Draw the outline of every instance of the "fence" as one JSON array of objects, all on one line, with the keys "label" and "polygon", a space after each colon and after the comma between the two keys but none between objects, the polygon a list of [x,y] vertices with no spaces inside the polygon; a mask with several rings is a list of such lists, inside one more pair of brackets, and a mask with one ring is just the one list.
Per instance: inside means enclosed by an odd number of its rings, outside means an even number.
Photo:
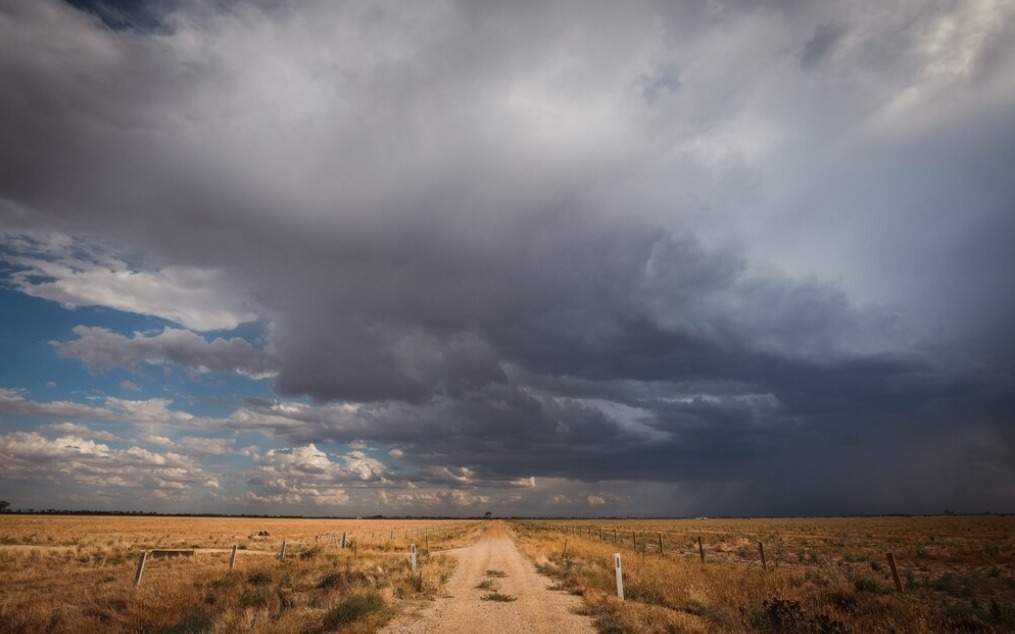
[{"label": "fence", "polygon": [[[413,527],[402,529],[391,529],[384,531],[365,531],[361,533],[365,546],[384,544],[397,547],[401,538],[407,541],[414,537],[423,539],[425,546],[425,551],[429,551],[429,542],[431,537],[450,537],[454,533],[463,533],[478,525],[475,521],[448,526],[432,527]],[[248,550],[235,544],[229,549],[218,548],[158,549],[145,549],[140,552],[134,576],[134,588],[141,586],[149,560],[172,557],[189,557],[201,553],[229,553],[228,566],[229,571],[235,570],[238,553],[253,554],[261,556],[271,555],[276,551],[270,550]],[[344,531],[339,539],[338,533],[327,533],[313,536],[313,545],[308,548],[304,543],[299,543],[301,553],[314,549],[330,546],[340,550],[351,549],[354,556],[358,556],[360,542],[353,538],[353,532]],[[414,575],[417,570],[417,547],[415,543],[410,543],[406,552]],[[290,553],[290,544],[288,539],[283,539],[275,558],[283,562]]]},{"label": "fence", "polygon": [[[537,531],[551,531],[564,535],[601,541],[622,547],[629,547],[637,553],[646,554],[653,553],[661,557],[674,556],[687,556],[681,548],[667,548],[667,541],[664,536],[669,538],[669,545],[675,546],[674,535],[682,538],[681,543],[687,543],[687,538],[694,537],[697,545],[697,554],[702,564],[706,564],[706,549],[702,534],[731,534],[727,532],[713,531],[642,531],[612,526],[601,526],[577,524],[558,524],[543,522],[523,522],[522,525]],[[893,552],[886,552],[885,557],[889,566],[896,591],[900,593],[904,591],[898,571],[898,566]],[[756,539],[758,562],[763,571],[768,572],[769,568],[763,539]],[[614,555],[614,565],[617,575],[618,597],[623,599],[620,553]],[[802,535],[798,537],[809,539],[825,539],[825,536]],[[562,555],[567,556],[567,540],[565,537]]]}]

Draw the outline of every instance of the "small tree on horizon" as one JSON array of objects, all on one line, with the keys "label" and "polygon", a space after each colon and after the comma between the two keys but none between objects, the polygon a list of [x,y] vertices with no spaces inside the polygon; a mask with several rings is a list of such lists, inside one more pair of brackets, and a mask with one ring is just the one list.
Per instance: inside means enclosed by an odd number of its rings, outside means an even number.
[{"label": "small tree on horizon", "polygon": [[487,511],[484,516],[486,520],[487,519],[490,519],[492,515],[492,513],[491,511]]},{"label": "small tree on horizon", "polygon": [[10,506],[10,502],[9,502],[5,500],[0,500],[0,513],[6,513],[8,510]]}]

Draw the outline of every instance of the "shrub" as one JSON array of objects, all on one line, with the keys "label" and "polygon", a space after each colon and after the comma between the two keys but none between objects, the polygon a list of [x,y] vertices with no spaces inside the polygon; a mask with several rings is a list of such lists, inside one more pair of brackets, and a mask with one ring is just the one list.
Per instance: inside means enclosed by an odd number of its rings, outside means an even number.
[{"label": "shrub", "polygon": [[328,589],[336,587],[342,582],[342,575],[338,573],[329,573],[322,578],[318,584],[318,588],[324,589]]},{"label": "shrub", "polygon": [[386,607],[383,599],[379,593],[371,591],[366,593],[352,595],[335,605],[324,617],[323,624],[326,629],[336,629],[374,613],[383,611]]},{"label": "shrub", "polygon": [[179,621],[169,628],[163,631],[163,634],[203,634],[212,630],[214,626],[214,620],[209,614],[200,609],[195,608],[187,611]]},{"label": "shrub", "polygon": [[248,582],[253,585],[266,585],[272,582],[272,577],[270,572],[264,571],[255,571],[248,576]]},{"label": "shrub", "polygon": [[254,589],[248,589],[243,592],[239,598],[239,602],[242,607],[262,607],[267,605],[269,594],[265,588],[261,587]]}]

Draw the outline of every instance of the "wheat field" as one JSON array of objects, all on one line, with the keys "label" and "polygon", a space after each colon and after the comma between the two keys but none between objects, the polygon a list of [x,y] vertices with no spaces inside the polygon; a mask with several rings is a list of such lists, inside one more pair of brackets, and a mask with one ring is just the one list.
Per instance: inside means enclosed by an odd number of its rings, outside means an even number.
[{"label": "wheat field", "polygon": [[[1015,517],[986,516],[982,517],[897,517],[766,519],[633,520],[524,521],[513,524],[523,550],[562,587],[583,596],[601,631],[612,632],[961,632],[1008,632],[1015,628]],[[617,600],[612,554],[621,553],[626,601]],[[887,554],[895,559],[901,592],[897,590]]]},{"label": "wheat field", "polygon": [[[105,517],[0,515],[0,632],[157,632],[183,634],[193,632],[261,632],[374,631],[391,617],[399,604],[433,597],[452,570],[452,560],[433,551],[469,543],[479,527],[476,522],[424,520],[343,520],[240,518]],[[141,552],[151,551],[139,587],[133,585]],[[413,575],[409,561],[409,544],[418,545],[418,572]],[[158,557],[158,550],[192,550],[174,557]],[[237,545],[236,568],[229,570],[232,546]],[[284,540],[287,558],[278,559]],[[341,548],[341,534],[345,533],[348,548]]]},{"label": "wheat field", "polygon": [[[516,520],[507,524],[508,533],[537,568],[562,590],[581,596],[583,609],[601,632],[1007,632],[1015,629],[1015,518],[1005,516],[769,519],[630,520]],[[484,522],[441,520],[348,520],[253,518],[110,517],[1,515],[0,524],[0,632],[284,632],[375,632],[400,611],[427,604],[440,595],[456,564],[442,551],[475,543],[484,531]],[[625,601],[617,599],[613,553],[622,555]],[[140,586],[134,585],[138,559],[145,550],[150,552]],[[411,573],[409,544],[418,545],[418,573]],[[899,591],[886,556],[890,553],[897,565]],[[160,557],[158,550],[185,549],[181,556]],[[238,547],[235,568],[229,566],[233,546]],[[284,542],[287,557],[278,559]],[[344,532],[348,548],[340,548]]]}]

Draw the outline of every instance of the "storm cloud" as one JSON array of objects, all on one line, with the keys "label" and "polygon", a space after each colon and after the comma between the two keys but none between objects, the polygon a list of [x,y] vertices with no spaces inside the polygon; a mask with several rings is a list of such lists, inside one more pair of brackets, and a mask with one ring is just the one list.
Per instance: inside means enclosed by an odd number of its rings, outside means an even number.
[{"label": "storm cloud", "polygon": [[[651,2],[515,4],[355,2],[151,4],[137,15],[86,3],[17,0],[0,3],[0,214],[9,288],[68,307],[100,306],[166,320],[161,332],[123,332],[81,324],[51,347],[97,372],[155,364],[270,380],[274,399],[249,398],[223,417],[195,417],[193,425],[227,434],[260,433],[286,446],[261,452],[247,477],[251,504],[346,504],[350,482],[423,507],[502,503],[515,512],[780,513],[1012,509],[1015,504],[1015,334],[1015,174],[1015,8],[1004,2],[815,4],[722,2],[693,7]],[[4,437],[22,478],[37,472],[38,455],[72,451],[70,443],[26,434]],[[127,454],[81,440],[74,458],[98,473]],[[392,450],[389,465],[354,449],[332,459],[318,444],[357,442]],[[198,454],[228,451],[229,439],[189,442]],[[230,331],[257,323],[264,337],[248,341]],[[4,403],[31,404],[9,390]]]}]

